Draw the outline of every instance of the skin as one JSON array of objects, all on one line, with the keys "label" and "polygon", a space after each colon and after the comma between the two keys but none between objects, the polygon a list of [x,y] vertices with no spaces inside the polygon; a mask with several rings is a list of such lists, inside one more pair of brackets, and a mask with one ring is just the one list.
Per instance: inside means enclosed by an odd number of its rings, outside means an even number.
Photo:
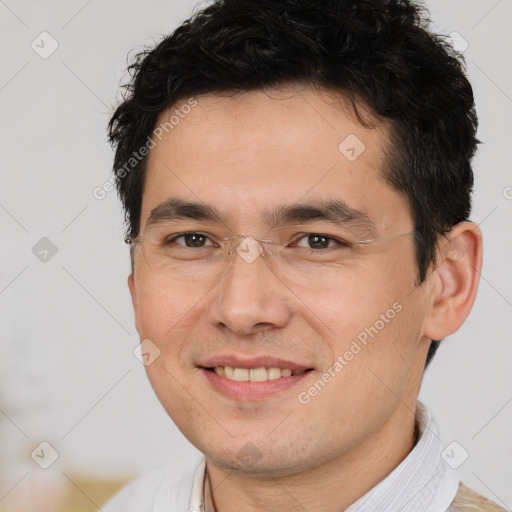
[{"label": "skin", "polygon": [[[217,512],[289,510],[301,507],[311,512],[342,511],[388,475],[414,446],[414,413],[430,339],[441,339],[457,330],[469,313],[476,294],[481,263],[481,234],[477,226],[467,221],[454,227],[447,240],[441,239],[438,262],[422,285],[415,286],[418,270],[412,238],[403,237],[341,267],[333,267],[330,282],[310,279],[286,287],[260,259],[250,265],[236,256],[228,273],[218,280],[182,279],[152,273],[136,253],[134,270],[128,280],[140,339],[151,339],[162,353],[146,370],[160,402],[186,437],[205,454]],[[230,95],[213,94],[197,97],[198,105],[150,151],[142,203],[141,234],[151,211],[170,196],[215,205],[225,216],[228,223],[210,228],[263,237],[269,228],[259,216],[264,208],[308,200],[342,199],[353,208],[365,210],[374,222],[378,238],[412,231],[414,226],[407,199],[383,181],[388,128],[376,122],[374,129],[363,129],[338,94],[291,86],[273,90]],[[213,389],[197,365],[220,353],[248,356],[267,354],[313,367],[297,386],[264,400],[233,400]],[[397,302],[403,309],[306,405],[299,403],[296,396],[314,384],[359,334]],[[354,133],[367,148],[353,163],[338,151],[338,144]],[[258,454],[251,464],[241,461],[237,455],[242,448]],[[336,235],[333,225],[321,225],[311,231]],[[450,239],[460,253],[448,259]],[[188,224],[206,230],[202,223]]]}]

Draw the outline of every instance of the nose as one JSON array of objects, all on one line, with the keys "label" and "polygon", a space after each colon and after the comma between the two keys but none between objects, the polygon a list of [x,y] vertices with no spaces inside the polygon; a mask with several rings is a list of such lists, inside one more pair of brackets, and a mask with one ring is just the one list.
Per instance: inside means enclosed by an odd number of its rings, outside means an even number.
[{"label": "nose", "polygon": [[247,336],[264,329],[284,327],[289,321],[292,315],[291,302],[292,295],[285,285],[265,261],[271,256],[266,255],[260,244],[253,239],[249,238],[241,241],[237,249],[232,252],[230,258],[230,267],[216,288],[215,298],[212,304],[211,313],[211,320],[216,327],[229,330],[238,336]]}]

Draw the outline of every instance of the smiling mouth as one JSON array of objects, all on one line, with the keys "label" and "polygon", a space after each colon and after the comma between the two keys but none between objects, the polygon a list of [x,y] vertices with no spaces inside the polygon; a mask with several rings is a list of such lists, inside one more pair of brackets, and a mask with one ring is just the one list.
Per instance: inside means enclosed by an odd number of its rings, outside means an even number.
[{"label": "smiling mouth", "polygon": [[274,367],[262,367],[249,369],[247,368],[238,368],[227,366],[218,366],[214,367],[206,368],[205,369],[229,380],[240,382],[261,382],[300,375],[313,370],[314,369],[308,369],[293,371],[291,369]]}]

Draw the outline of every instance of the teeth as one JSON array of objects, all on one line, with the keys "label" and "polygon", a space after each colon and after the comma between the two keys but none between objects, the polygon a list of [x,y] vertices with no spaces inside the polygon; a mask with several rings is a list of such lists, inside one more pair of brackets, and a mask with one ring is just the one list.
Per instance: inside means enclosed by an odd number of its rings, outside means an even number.
[{"label": "teeth", "polygon": [[268,377],[266,368],[262,367],[264,368],[250,369],[249,374],[249,380],[253,382],[259,382],[267,380]]},{"label": "teeth", "polygon": [[241,382],[248,381],[249,381],[249,373],[250,373],[248,369],[234,368],[233,379],[235,381]]},{"label": "teeth", "polygon": [[218,366],[214,368],[214,372],[218,375],[234,381],[243,382],[251,381],[252,382],[262,382],[268,380],[275,380],[284,377],[288,377],[301,374],[305,372],[305,370],[296,371],[294,372],[290,369],[283,369],[275,367],[271,367],[267,368],[263,367],[251,369],[227,367],[220,367]]},{"label": "teeth", "polygon": [[224,369],[226,379],[233,380],[234,369],[231,367],[227,366]]},{"label": "teeth", "polygon": [[276,367],[269,367],[267,371],[268,379],[270,380],[274,380],[280,378],[281,378],[281,369]]}]

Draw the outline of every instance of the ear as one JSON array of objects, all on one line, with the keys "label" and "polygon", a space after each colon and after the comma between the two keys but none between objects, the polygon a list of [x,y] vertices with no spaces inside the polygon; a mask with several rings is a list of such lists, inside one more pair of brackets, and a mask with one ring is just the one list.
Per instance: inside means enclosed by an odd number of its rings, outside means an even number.
[{"label": "ear", "polygon": [[429,339],[440,340],[458,330],[469,314],[474,303],[479,283],[482,265],[482,234],[480,228],[472,222],[463,222],[454,226],[448,234],[446,239],[442,237],[438,247],[436,264],[429,277],[431,281],[427,315],[425,316],[424,333]]},{"label": "ear", "polygon": [[128,285],[131,297],[132,303],[133,308],[135,316],[135,319],[137,319],[137,300],[135,286],[134,272],[132,271],[128,277]]}]

